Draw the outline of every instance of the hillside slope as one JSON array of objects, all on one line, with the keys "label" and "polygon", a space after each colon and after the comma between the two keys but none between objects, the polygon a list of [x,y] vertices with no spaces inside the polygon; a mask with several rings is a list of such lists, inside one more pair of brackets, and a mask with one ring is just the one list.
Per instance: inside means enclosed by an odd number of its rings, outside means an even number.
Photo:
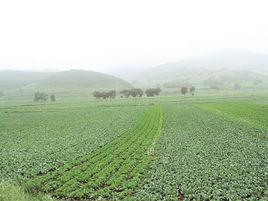
[{"label": "hillside slope", "polygon": [[51,74],[47,79],[43,79],[35,83],[41,86],[46,86],[70,88],[74,87],[75,88],[85,87],[88,88],[98,88],[102,89],[111,88],[127,88],[132,86],[127,82],[121,79],[114,76],[109,75],[102,73],[92,71],[76,70],[71,70],[69,71],[65,71]]},{"label": "hillside slope", "polygon": [[117,77],[97,72],[80,70],[73,70],[58,72],[39,72],[21,71],[17,71],[5,70],[0,72],[0,89],[31,88],[43,88],[47,87],[64,88],[70,89],[75,88],[98,88],[102,89],[109,88],[121,88],[132,87],[129,83]]},{"label": "hillside slope", "polygon": [[22,87],[32,83],[37,82],[44,79],[48,78],[50,75],[50,73],[40,72],[23,71],[7,70],[0,70],[0,89],[12,89]]},{"label": "hillside slope", "polygon": [[226,85],[232,85],[236,83],[240,83],[248,87],[261,86],[266,86],[268,83],[268,55],[254,53],[235,51],[224,51],[217,54],[182,60],[182,61],[175,63],[169,63],[158,66],[145,71],[139,75],[135,82],[141,85],[154,85],[159,84],[165,86],[172,86],[177,87],[177,85],[185,84],[193,84],[203,86],[208,80],[216,80],[222,82]]},{"label": "hillside slope", "polygon": [[125,81],[117,77],[101,73],[91,71],[77,70],[73,70],[57,72],[37,72],[15,71],[6,71],[0,71],[0,92],[1,96],[0,99],[5,100],[16,100],[20,99],[29,100],[33,99],[33,94],[38,91],[43,92],[49,94],[55,94],[58,100],[59,99],[64,97],[69,98],[74,98],[87,97],[92,96],[92,92],[96,90],[116,90],[118,91],[125,88],[130,88],[133,86]]}]

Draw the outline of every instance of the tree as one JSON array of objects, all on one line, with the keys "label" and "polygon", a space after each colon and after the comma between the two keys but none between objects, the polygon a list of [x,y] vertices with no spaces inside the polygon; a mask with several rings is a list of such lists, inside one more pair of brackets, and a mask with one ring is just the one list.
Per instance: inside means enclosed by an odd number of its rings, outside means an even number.
[{"label": "tree", "polygon": [[34,101],[47,101],[48,97],[48,95],[43,92],[35,92],[34,95]]},{"label": "tree", "polygon": [[142,89],[136,88],[132,88],[130,91],[131,96],[134,97],[142,97],[143,93]]},{"label": "tree", "polygon": [[188,88],[184,86],[182,87],[181,88],[181,92],[184,96],[188,91]]},{"label": "tree", "polygon": [[157,88],[150,88],[145,90],[145,95],[146,93],[147,97],[151,97],[158,96],[160,94],[161,90],[158,86]]},{"label": "tree", "polygon": [[3,97],[4,95],[4,93],[2,92],[0,92],[0,97]]},{"label": "tree", "polygon": [[133,97],[137,97],[138,95],[138,91],[134,88],[133,87],[130,91],[130,95]]},{"label": "tree", "polygon": [[193,96],[196,88],[193,86],[192,85],[189,89],[189,90],[192,94]]},{"label": "tree", "polygon": [[110,99],[114,99],[116,96],[116,91],[115,90],[112,90],[108,91],[108,96]]},{"label": "tree", "polygon": [[50,99],[52,102],[56,101],[56,98],[54,94],[53,93],[50,97]]},{"label": "tree", "polygon": [[131,94],[131,90],[125,89],[123,90],[119,93],[123,95],[121,97],[129,98],[129,97]]},{"label": "tree", "polygon": [[143,90],[138,88],[139,89],[135,89],[137,90],[138,97],[142,97],[143,95]]},{"label": "tree", "polygon": [[153,97],[154,95],[154,94],[151,88],[150,89],[146,89],[145,92],[146,96],[149,97]]},{"label": "tree", "polygon": [[101,98],[101,95],[99,91],[94,91],[93,94],[94,97],[98,99]]},{"label": "tree", "polygon": [[157,96],[159,95],[161,91],[160,87],[157,87],[155,93]]},{"label": "tree", "polygon": [[103,92],[99,91],[95,91],[93,92],[93,96],[98,99],[102,98],[105,99],[109,99],[107,98],[114,99],[116,96],[116,92],[115,90],[112,90],[108,91],[101,91]]},{"label": "tree", "polygon": [[237,91],[241,89],[241,85],[239,83],[235,83],[233,87],[233,89]]},{"label": "tree", "polygon": [[143,90],[138,88],[134,88],[130,89],[125,89],[120,92],[121,96],[121,98],[129,98],[130,96],[135,97],[142,97],[143,95]]}]

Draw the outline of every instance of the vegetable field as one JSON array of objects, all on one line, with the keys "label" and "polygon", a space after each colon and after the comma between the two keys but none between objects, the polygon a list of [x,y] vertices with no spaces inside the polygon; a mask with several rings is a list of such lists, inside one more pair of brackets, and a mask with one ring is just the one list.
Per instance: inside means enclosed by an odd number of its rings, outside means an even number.
[{"label": "vegetable field", "polygon": [[83,104],[71,104],[35,105],[12,106],[0,108],[0,156],[0,178],[10,180],[23,180],[32,175],[46,172],[76,158],[90,153],[113,140],[132,127],[143,114],[145,107],[104,107],[93,104]]},{"label": "vegetable field", "polygon": [[0,189],[16,189],[12,187],[5,188],[5,183],[14,182],[31,195],[42,194],[61,200],[211,200],[268,200],[268,106],[267,101],[258,102],[254,100],[215,100],[197,99],[157,98],[155,99],[121,100],[94,102],[42,104],[12,105],[0,106],[0,178],[5,181]]},{"label": "vegetable field", "polygon": [[38,177],[29,183],[30,188],[36,188],[39,190],[49,193],[56,197],[61,198],[86,199],[93,199],[104,198],[109,199],[130,197],[133,193],[133,189],[139,185],[140,181],[151,160],[153,152],[153,145],[156,143],[160,136],[162,124],[162,112],[160,107],[153,107],[148,110],[140,121],[129,131],[99,149],[91,155],[82,157],[76,160],[66,164],[55,171],[52,171],[47,174]]},{"label": "vegetable field", "polygon": [[[158,157],[152,164],[143,185],[139,190],[139,199],[144,200],[223,200],[267,200],[268,196],[267,192],[268,154],[268,138],[267,134],[264,130],[260,130],[250,127],[245,124],[235,122],[201,109],[195,106],[189,105],[168,105],[164,107],[166,112],[165,128],[158,152]],[[258,138],[261,135],[266,137]],[[267,118],[267,114],[262,118]]]}]

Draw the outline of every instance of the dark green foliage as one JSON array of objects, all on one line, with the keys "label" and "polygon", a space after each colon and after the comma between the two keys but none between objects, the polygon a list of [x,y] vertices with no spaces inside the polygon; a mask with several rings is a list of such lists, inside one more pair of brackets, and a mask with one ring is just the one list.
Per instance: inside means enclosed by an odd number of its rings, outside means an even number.
[{"label": "dark green foliage", "polygon": [[188,91],[188,88],[184,86],[182,87],[181,88],[181,94],[185,95]]},{"label": "dark green foliage", "polygon": [[109,91],[95,91],[93,92],[93,96],[98,99],[102,98],[103,99],[109,99],[107,98],[114,99],[116,96],[116,92],[115,90],[111,90]]},{"label": "dark green foliage", "polygon": [[192,94],[193,96],[196,89],[194,86],[191,86],[189,89],[189,90]]},{"label": "dark green foliage", "polygon": [[146,89],[145,94],[148,96],[146,97],[151,97],[158,96],[160,94],[161,90],[158,86],[157,88],[152,88]]},{"label": "dark green foliage", "polygon": [[51,96],[50,94],[50,99],[52,102],[56,101],[56,97],[53,93]]},{"label": "dark green foliage", "polygon": [[193,93],[195,92],[196,88],[193,86],[192,85],[189,89],[190,92]]},{"label": "dark green foliage", "polygon": [[154,154],[154,143],[159,140],[161,132],[163,118],[161,108],[157,106],[153,106],[149,110],[139,122],[129,131],[99,149],[94,153],[90,155],[86,155],[71,162],[67,163],[58,169],[37,177],[27,183],[27,189],[30,191],[37,189],[50,194],[58,198],[73,199],[94,199],[105,199],[110,200],[114,198],[118,199],[123,198],[130,197],[139,185],[151,161]]},{"label": "dark green foliage", "polygon": [[120,92],[122,98],[125,97],[125,98],[129,98],[131,94],[131,90],[125,89]]},{"label": "dark green foliage", "polygon": [[47,101],[48,97],[48,94],[46,94],[43,92],[35,92],[34,95],[34,101]]},{"label": "dark green foliage", "polygon": [[143,95],[143,90],[139,88],[133,88],[131,89],[125,89],[120,92],[122,99],[123,97],[125,98],[129,98],[130,96],[135,97],[142,97]]},{"label": "dark green foliage", "polygon": [[143,93],[143,90],[138,88],[132,88],[130,91],[131,96],[134,97],[142,97]]}]

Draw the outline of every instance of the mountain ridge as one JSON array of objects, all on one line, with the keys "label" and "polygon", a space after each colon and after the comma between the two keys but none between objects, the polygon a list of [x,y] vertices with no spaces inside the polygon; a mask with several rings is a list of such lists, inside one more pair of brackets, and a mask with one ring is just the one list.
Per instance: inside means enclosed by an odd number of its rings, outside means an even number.
[{"label": "mountain ridge", "polygon": [[226,77],[225,74],[227,73],[231,78],[234,73],[239,79],[233,79],[233,82],[244,82],[243,76],[248,78],[247,82],[263,82],[268,83],[268,55],[264,54],[254,53],[242,51],[223,51],[218,53],[210,55],[201,56],[193,58],[184,59],[178,62],[172,63],[168,63],[153,67],[140,73],[133,81],[139,85],[151,85],[164,84],[168,82],[172,82],[176,81],[181,82],[185,82],[186,79],[188,83],[193,83],[202,85],[204,81],[210,78],[210,76]]},{"label": "mountain ridge", "polygon": [[36,88],[49,87],[75,88],[98,88],[102,89],[107,88],[120,88],[131,87],[131,84],[124,80],[115,76],[98,72],[93,71],[79,70],[74,70],[51,72],[24,71],[10,70],[0,70],[0,88],[5,89],[23,88],[31,86]]}]

